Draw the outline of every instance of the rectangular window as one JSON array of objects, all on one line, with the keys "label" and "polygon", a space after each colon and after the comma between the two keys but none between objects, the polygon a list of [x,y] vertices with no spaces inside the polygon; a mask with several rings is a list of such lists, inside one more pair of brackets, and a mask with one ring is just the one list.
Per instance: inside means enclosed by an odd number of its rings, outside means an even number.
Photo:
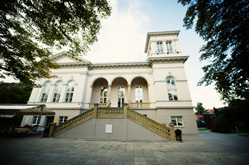
[{"label": "rectangular window", "polygon": [[182,116],[171,116],[171,122],[176,126],[183,126],[183,121]]},{"label": "rectangular window", "polygon": [[172,53],[172,51],[171,42],[166,42],[167,52],[168,53]]},{"label": "rectangular window", "polygon": [[162,43],[157,43],[157,47],[158,53],[163,53]]},{"label": "rectangular window", "polygon": [[32,123],[34,125],[40,124],[40,116],[33,116]]},{"label": "rectangular window", "polygon": [[67,122],[68,117],[66,116],[59,116],[59,124],[64,123],[66,120]]}]

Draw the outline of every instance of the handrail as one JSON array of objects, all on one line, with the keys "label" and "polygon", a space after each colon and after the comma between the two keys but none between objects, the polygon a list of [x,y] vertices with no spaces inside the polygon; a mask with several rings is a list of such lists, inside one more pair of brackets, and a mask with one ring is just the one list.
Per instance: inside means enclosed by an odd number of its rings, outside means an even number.
[{"label": "handrail", "polygon": [[80,124],[94,117],[94,109],[90,109],[92,110],[89,110],[83,113],[68,120],[63,123],[60,124],[54,127],[53,134],[53,136],[56,136],[61,133],[69,129],[74,127],[75,126]]},{"label": "handrail", "polygon": [[135,111],[130,109],[128,109],[128,118],[141,125],[147,128],[168,139],[171,140],[171,132],[170,128],[155,121]]}]

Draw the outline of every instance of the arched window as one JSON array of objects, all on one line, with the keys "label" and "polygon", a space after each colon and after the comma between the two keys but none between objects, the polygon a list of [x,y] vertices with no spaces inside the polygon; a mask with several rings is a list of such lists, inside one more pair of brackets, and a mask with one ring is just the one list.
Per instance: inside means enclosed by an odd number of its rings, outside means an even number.
[{"label": "arched window", "polygon": [[65,102],[72,102],[73,95],[74,91],[74,83],[75,85],[74,81],[71,81],[67,83],[66,92],[65,98]]},{"label": "arched window", "polygon": [[178,100],[176,87],[175,80],[171,77],[167,77],[166,79],[168,94],[169,100]]},{"label": "arched window", "polygon": [[135,89],[135,99],[136,103],[142,103],[143,101],[143,88],[142,90],[141,86],[137,86]]},{"label": "arched window", "polygon": [[63,81],[59,81],[55,84],[54,91],[52,101],[53,102],[59,102],[60,96],[61,91],[63,83],[61,82]]},{"label": "arched window", "polygon": [[50,91],[51,82],[48,81],[44,83],[43,86],[41,97],[40,102],[46,102],[48,97],[49,89]]},{"label": "arched window", "polygon": [[100,103],[106,103],[107,101],[107,87],[102,87],[100,93]]},{"label": "arched window", "polygon": [[118,107],[123,107],[125,94],[125,88],[120,86],[118,89]]}]

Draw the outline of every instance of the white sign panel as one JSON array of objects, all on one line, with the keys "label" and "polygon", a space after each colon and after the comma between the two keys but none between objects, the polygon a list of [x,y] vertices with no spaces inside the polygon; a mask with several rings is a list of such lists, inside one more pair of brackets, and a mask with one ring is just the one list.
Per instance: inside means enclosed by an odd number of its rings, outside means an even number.
[{"label": "white sign panel", "polygon": [[106,124],[105,133],[112,133],[112,124]]}]

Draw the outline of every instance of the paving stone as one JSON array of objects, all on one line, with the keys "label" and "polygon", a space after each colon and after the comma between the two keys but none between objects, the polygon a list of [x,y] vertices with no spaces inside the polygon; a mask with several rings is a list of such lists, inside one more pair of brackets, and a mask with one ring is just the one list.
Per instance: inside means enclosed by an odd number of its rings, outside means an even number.
[{"label": "paving stone", "polygon": [[95,164],[96,165],[102,164],[103,165],[109,164],[124,165],[141,164],[159,165],[164,164],[168,165],[197,164],[205,164],[209,165],[214,164],[225,164],[230,165],[236,164],[245,165],[249,164],[249,138],[240,136],[236,134],[222,134],[203,131],[198,135],[183,135],[183,142],[161,141],[117,141],[91,140],[68,138],[42,138],[41,136],[31,137],[9,138],[0,137],[0,160],[1,164],[8,165],[8,164],[15,165],[23,164],[50,165],[58,164],[63,165]]}]

